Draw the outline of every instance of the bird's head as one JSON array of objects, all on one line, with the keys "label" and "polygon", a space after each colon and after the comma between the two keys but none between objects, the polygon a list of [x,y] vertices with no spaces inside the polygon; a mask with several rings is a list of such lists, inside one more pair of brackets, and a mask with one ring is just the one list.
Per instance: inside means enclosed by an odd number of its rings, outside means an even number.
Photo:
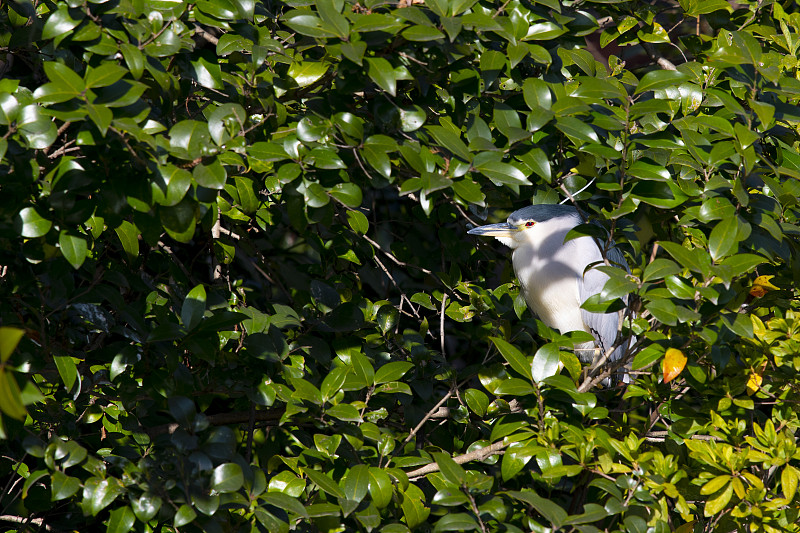
[{"label": "bird's head", "polygon": [[468,231],[468,234],[494,237],[508,247],[515,249],[523,243],[529,240],[529,232],[536,231],[542,231],[542,226],[547,226],[549,222],[557,220],[569,221],[573,226],[580,223],[580,215],[575,207],[562,205],[538,204],[526,207],[511,213],[505,223],[491,224],[477,227]]}]

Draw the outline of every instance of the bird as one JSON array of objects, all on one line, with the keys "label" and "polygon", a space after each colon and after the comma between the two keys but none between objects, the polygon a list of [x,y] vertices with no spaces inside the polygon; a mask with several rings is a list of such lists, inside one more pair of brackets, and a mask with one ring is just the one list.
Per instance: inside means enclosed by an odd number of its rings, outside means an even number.
[{"label": "bird", "polygon": [[[568,232],[585,221],[576,207],[566,205],[537,204],[525,207],[510,214],[506,223],[483,225],[469,230],[467,234],[494,237],[513,251],[512,258],[513,269],[519,281],[521,292],[529,308],[546,325],[564,334],[571,331],[587,331],[596,341],[576,345],[575,351],[581,361],[587,363],[599,360],[614,344],[618,336],[619,313],[597,313],[582,309],[581,305],[590,297],[601,292],[609,276],[591,266],[605,264],[599,244],[593,237],[583,236],[564,242]],[[612,242],[606,254],[609,263],[629,271],[625,258]],[[630,343],[630,339],[613,350],[606,361],[615,362],[624,356]]]}]

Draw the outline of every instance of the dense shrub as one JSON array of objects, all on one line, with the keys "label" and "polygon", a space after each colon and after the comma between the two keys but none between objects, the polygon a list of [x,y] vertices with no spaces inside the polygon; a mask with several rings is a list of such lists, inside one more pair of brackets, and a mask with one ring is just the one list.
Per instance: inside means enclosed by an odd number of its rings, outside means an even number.
[{"label": "dense shrub", "polygon": [[[643,2],[430,0],[376,1],[131,0],[7,1],[0,6],[0,413],[0,513],[3,524],[21,530],[356,531],[798,531],[800,318],[797,301],[800,90],[800,18],[794,2],[697,0]],[[632,270],[618,270],[590,307],[614,312],[626,295],[632,303],[623,333],[638,338],[629,360],[634,382],[603,388],[603,369],[583,369],[569,348],[586,335],[552,332],[525,309],[504,248],[466,236],[466,230],[531,203],[575,202],[597,223],[575,231],[617,240]]]}]

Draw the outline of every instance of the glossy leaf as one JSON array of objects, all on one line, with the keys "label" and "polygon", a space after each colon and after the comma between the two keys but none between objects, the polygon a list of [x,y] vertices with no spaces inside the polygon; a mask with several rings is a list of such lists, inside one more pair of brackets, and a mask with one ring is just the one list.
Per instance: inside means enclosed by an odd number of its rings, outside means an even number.
[{"label": "glossy leaf", "polygon": [[665,383],[674,380],[683,370],[687,362],[687,358],[682,351],[674,348],[667,348],[662,364],[662,371]]}]

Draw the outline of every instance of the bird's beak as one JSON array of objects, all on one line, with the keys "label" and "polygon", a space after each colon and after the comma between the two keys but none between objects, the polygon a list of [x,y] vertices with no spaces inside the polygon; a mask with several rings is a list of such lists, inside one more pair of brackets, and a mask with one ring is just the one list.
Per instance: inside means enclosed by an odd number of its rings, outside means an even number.
[{"label": "bird's beak", "polygon": [[494,237],[499,238],[512,238],[514,234],[520,231],[518,228],[507,223],[500,223],[496,224],[493,224],[476,227],[468,231],[468,234]]}]

